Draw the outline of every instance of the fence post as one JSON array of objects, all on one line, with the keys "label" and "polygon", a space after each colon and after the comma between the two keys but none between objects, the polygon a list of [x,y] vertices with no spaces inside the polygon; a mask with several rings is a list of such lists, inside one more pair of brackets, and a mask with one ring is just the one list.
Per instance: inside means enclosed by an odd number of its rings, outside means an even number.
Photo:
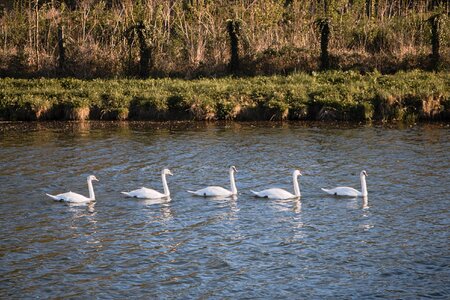
[{"label": "fence post", "polygon": [[316,22],[317,26],[318,25],[321,36],[320,42],[321,52],[320,58],[321,66],[321,70],[325,70],[329,69],[330,65],[329,58],[328,47],[330,36],[331,31],[330,26],[330,19],[328,18],[324,18],[322,19],[318,19]]},{"label": "fence post", "polygon": [[239,71],[239,47],[240,27],[240,23],[239,21],[234,19],[234,20],[229,19],[228,21],[227,19],[227,29],[230,39],[230,52],[231,56],[229,64],[229,69],[231,73],[235,73]]},{"label": "fence post", "polygon": [[65,52],[64,33],[64,28],[61,24],[60,26],[59,24],[57,33],[58,37],[58,54],[59,52],[58,59],[58,65],[60,70],[64,70],[65,66]]},{"label": "fence post", "polygon": [[431,26],[431,40],[432,52],[431,56],[432,68],[435,70],[437,70],[439,66],[440,60],[440,48],[441,28],[442,18],[441,14],[436,14],[429,18],[428,20]]}]

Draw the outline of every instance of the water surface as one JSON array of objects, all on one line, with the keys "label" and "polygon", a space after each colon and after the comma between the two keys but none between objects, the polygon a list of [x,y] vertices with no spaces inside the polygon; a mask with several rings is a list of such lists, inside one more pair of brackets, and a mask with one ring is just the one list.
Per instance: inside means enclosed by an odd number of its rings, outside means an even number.
[{"label": "water surface", "polygon": [[[450,297],[450,187],[450,131],[448,125],[424,125],[400,127],[287,123],[105,123],[99,122],[67,123],[0,123],[0,297],[42,298],[73,297],[121,298],[126,297],[177,298],[377,298]],[[240,170],[236,175],[239,194],[237,199],[215,200],[193,197],[184,191],[211,185],[229,186],[227,168],[233,164]],[[119,192],[144,186],[162,190],[159,172],[167,166],[175,175],[168,178],[172,201],[150,201],[124,198]],[[301,200],[264,200],[252,198],[248,190],[275,186],[292,190],[291,173],[299,167],[304,175],[300,178]],[[101,181],[93,183],[98,201],[89,205],[74,206],[52,201],[45,194],[72,191],[87,195],[86,176],[94,173]],[[359,173],[363,168],[368,172],[368,204],[359,199],[338,199],[324,194],[319,188],[346,184],[359,189]]]}]

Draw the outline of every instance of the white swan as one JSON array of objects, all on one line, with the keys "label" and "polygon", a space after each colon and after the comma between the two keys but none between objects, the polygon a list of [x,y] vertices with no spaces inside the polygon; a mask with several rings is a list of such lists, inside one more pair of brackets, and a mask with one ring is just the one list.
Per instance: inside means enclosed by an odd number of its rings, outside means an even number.
[{"label": "white swan", "polygon": [[92,183],[93,180],[98,181],[98,180],[95,176],[91,175],[87,177],[88,188],[89,192],[89,198],[86,197],[82,195],[69,191],[69,192],[56,195],[46,194],[48,196],[55,200],[60,201],[76,203],[83,203],[93,201],[95,201],[95,196]]},{"label": "white swan", "polygon": [[338,187],[331,189],[326,189],[322,188],[323,191],[331,195],[341,196],[354,197],[359,197],[357,196],[366,197],[368,195],[366,183],[366,177],[368,177],[367,173],[363,170],[360,174],[361,188],[361,192],[353,188],[349,187]]},{"label": "white swan", "polygon": [[229,174],[231,187],[231,191],[221,187],[217,186],[211,186],[195,191],[186,191],[188,192],[198,196],[209,197],[228,197],[232,196],[237,195],[237,190],[235,182],[234,174],[238,170],[233,166],[232,165],[229,169]]},{"label": "white swan", "polygon": [[146,188],[144,187],[128,192],[120,192],[123,194],[129,197],[139,198],[146,199],[158,199],[168,197],[170,197],[170,192],[167,183],[166,179],[166,175],[173,175],[169,169],[163,169],[161,172],[162,181],[164,192],[165,193],[161,193],[155,190]]},{"label": "white swan", "polygon": [[299,198],[301,195],[299,186],[298,181],[298,176],[302,176],[301,172],[299,170],[295,170],[293,173],[293,177],[294,193],[296,194],[291,194],[291,193],[283,189],[277,188],[272,188],[268,189],[258,192],[256,192],[252,190],[251,191],[255,196],[265,198],[282,200],[287,199]]}]

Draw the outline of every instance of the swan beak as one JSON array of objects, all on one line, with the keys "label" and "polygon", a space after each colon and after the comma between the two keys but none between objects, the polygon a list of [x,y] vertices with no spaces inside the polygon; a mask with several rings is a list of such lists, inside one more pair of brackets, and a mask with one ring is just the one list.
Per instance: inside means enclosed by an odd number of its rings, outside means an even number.
[{"label": "swan beak", "polygon": [[171,172],[167,173],[172,176],[173,176],[173,173]]},{"label": "swan beak", "polygon": [[93,178],[93,180],[98,181],[100,181],[96,178]]}]

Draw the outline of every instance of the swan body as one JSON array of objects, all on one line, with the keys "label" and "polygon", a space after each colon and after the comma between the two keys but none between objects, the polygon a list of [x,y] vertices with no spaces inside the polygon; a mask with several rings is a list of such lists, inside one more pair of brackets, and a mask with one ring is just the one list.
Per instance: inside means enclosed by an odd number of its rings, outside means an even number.
[{"label": "swan body", "polygon": [[217,197],[215,196],[224,197],[228,197],[234,195],[233,192],[230,191],[222,187],[218,186],[211,186],[195,191],[186,191],[188,192],[198,196],[211,197]]},{"label": "swan body", "polygon": [[129,192],[120,192],[123,194],[129,197],[139,198],[144,199],[158,199],[168,197],[170,197],[170,192],[167,184],[166,175],[173,175],[170,170],[166,169],[163,169],[161,173],[162,181],[163,185],[164,193],[161,193],[155,190],[143,187]]},{"label": "swan body", "polygon": [[298,176],[302,175],[299,170],[295,170],[293,173],[294,194],[291,193],[283,189],[277,188],[272,188],[268,189],[258,192],[251,190],[252,193],[257,197],[273,199],[281,200],[288,199],[299,198],[301,195],[299,186],[298,181]]},{"label": "swan body", "polygon": [[71,192],[71,191],[64,193],[59,194],[57,195],[53,195],[46,193],[46,195],[53,199],[57,201],[69,202],[74,203],[84,203],[88,202],[95,201],[95,196],[93,188],[92,181],[98,181],[98,180],[95,176],[91,175],[87,177],[88,188],[89,192],[89,197],[86,197],[77,193]]},{"label": "swan body", "polygon": [[229,173],[231,189],[232,190],[228,190],[222,187],[218,186],[211,186],[195,191],[186,191],[197,196],[210,197],[228,197],[232,196],[237,195],[237,190],[234,177],[234,173],[238,170],[233,166],[232,165],[229,169]]},{"label": "swan body", "polygon": [[120,192],[123,194],[129,197],[139,198],[146,199],[157,199],[165,197],[167,197],[166,195],[155,190],[143,187],[139,189],[138,189],[128,192]]},{"label": "swan body", "polygon": [[335,187],[337,188],[329,189],[321,188],[323,191],[331,195],[341,196],[354,197],[358,197],[362,196],[362,193],[355,189],[350,187]]},{"label": "swan body", "polygon": [[367,197],[368,193],[367,194],[366,177],[368,177],[367,173],[363,170],[360,174],[361,188],[361,192],[353,188],[349,187],[338,187],[331,189],[326,189],[322,188],[323,191],[331,195],[349,197]]},{"label": "swan body", "polygon": [[287,199],[298,198],[295,195],[283,189],[279,188],[271,188],[258,192],[251,190],[251,191],[255,196],[263,198],[275,199],[282,200]]}]

